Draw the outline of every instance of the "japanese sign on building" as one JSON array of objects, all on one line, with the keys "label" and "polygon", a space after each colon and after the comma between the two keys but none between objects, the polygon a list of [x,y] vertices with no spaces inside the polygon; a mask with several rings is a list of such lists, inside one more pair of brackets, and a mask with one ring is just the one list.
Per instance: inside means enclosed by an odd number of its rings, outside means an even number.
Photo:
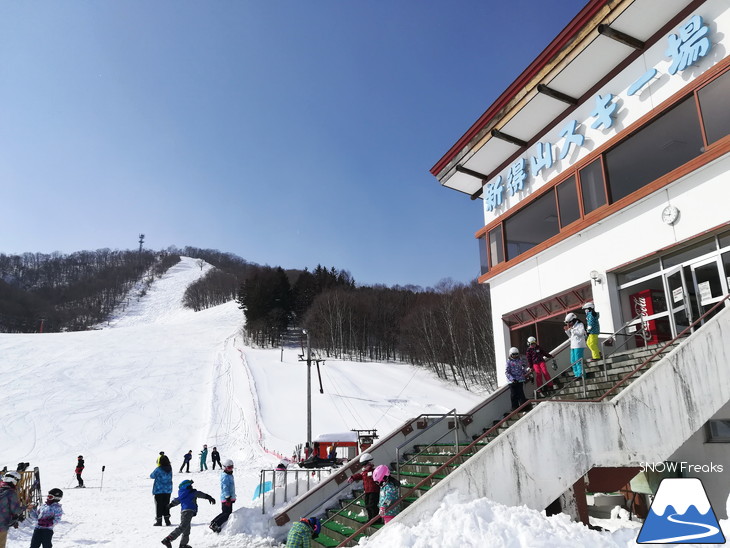
[{"label": "japanese sign on building", "polygon": [[[621,99],[610,92],[596,95],[593,99],[593,108],[590,113],[590,119],[580,123],[576,120],[569,121],[559,133],[560,139],[557,143],[544,141],[536,143],[528,157],[518,159],[507,168],[507,172],[498,176],[484,187],[483,197],[487,211],[492,211],[503,205],[505,189],[513,196],[518,192],[524,190],[527,185],[544,170],[550,169],[554,165],[556,157],[563,161],[573,150],[585,147],[585,124],[595,130],[606,131],[613,127],[615,119],[621,113]],[[712,43],[709,38],[710,30],[700,15],[694,15],[681,26],[677,34],[670,34],[667,38],[667,45],[664,56],[672,62],[666,71],[673,76],[685,70],[707,55],[711,49]],[[629,85],[625,92],[629,97],[641,92],[649,83],[657,80],[661,73],[655,68],[651,68]]]}]

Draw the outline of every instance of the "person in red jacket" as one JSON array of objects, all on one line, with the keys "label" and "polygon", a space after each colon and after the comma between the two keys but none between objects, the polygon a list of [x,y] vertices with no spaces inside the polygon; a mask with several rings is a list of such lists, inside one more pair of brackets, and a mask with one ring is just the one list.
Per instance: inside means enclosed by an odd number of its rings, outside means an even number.
[{"label": "person in red jacket", "polygon": [[363,481],[365,507],[368,515],[368,522],[379,514],[378,502],[379,502],[380,489],[373,479],[372,475],[375,467],[373,463],[373,456],[366,452],[361,454],[360,458],[360,462],[364,464],[361,472],[354,474],[348,478],[348,483],[352,483],[355,481]]}]

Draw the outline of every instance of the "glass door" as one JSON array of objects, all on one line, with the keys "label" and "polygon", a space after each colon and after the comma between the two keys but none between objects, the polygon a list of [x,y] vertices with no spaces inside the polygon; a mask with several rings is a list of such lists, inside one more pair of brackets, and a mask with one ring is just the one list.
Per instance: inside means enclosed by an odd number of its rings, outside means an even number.
[{"label": "glass door", "polygon": [[713,305],[721,300],[724,295],[728,294],[727,280],[724,275],[721,275],[722,269],[719,261],[719,257],[714,257],[690,265],[692,276],[699,307],[700,315],[711,309]]},{"label": "glass door", "polygon": [[664,272],[664,277],[666,285],[666,293],[670,315],[672,333],[675,337],[685,329],[690,326],[693,320],[690,302],[690,294],[688,290],[684,271],[680,265]]}]

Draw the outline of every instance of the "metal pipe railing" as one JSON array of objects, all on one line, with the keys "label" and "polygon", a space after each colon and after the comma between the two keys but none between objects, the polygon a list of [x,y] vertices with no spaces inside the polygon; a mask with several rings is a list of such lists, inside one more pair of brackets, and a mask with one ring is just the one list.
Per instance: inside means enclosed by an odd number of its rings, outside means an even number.
[{"label": "metal pipe railing", "polygon": [[276,474],[283,474],[283,502],[289,501],[288,488],[288,478],[289,474],[294,474],[295,492],[293,498],[299,496],[299,478],[300,474],[304,474],[306,478],[306,491],[310,489],[311,478],[316,472],[317,481],[320,482],[322,478],[322,473],[327,472],[329,476],[335,470],[332,468],[318,468],[306,469],[303,468],[299,469],[286,469],[282,470],[272,469],[264,469],[260,471],[260,477],[259,490],[262,501],[262,513],[265,513],[266,502],[265,491],[265,486],[267,473],[271,472],[272,476],[271,484],[272,486],[271,507],[276,507],[276,495],[277,489]]}]

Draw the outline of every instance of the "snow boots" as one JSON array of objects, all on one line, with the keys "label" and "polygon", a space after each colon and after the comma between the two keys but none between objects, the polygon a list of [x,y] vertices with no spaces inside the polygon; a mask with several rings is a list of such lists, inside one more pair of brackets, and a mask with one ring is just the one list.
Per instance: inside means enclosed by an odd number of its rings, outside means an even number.
[{"label": "snow boots", "polygon": [[169,516],[164,516],[165,525],[167,526],[171,526],[170,516],[168,515]]},{"label": "snow boots", "polygon": [[162,524],[162,518],[160,517],[158,517],[153,525],[156,526],[161,526]]},{"label": "snow boots", "polygon": [[214,522],[211,522],[209,526],[209,527],[212,531],[216,533],[220,533],[221,529],[221,526]]},{"label": "snow boots", "polygon": [[162,544],[168,548],[172,548],[172,539],[168,536],[161,541]]}]

